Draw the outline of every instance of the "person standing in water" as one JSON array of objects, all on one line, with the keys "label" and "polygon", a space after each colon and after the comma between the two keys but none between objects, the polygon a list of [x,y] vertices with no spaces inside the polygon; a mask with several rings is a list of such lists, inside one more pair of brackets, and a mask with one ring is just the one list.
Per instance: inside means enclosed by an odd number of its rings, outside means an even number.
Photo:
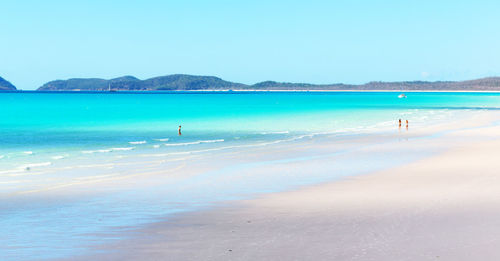
[{"label": "person standing in water", "polygon": [[406,130],[408,130],[409,121],[407,119],[406,122]]},{"label": "person standing in water", "polygon": [[181,129],[181,125],[179,125],[178,132],[179,137],[181,134],[182,136]]},{"label": "person standing in water", "polygon": [[402,120],[400,118],[399,120],[399,128],[401,128],[402,124]]}]

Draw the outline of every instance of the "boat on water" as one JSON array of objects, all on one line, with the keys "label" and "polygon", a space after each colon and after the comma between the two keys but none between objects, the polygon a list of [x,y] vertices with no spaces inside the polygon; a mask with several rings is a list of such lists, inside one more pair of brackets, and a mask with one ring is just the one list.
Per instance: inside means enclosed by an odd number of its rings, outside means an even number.
[{"label": "boat on water", "polygon": [[398,98],[407,98],[406,94],[403,93],[399,95]]}]

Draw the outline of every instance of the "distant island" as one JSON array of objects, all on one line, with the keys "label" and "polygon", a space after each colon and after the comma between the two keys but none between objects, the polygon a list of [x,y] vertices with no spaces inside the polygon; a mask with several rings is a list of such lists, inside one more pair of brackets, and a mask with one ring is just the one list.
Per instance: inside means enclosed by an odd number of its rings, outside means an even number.
[{"label": "distant island", "polygon": [[244,89],[247,85],[225,81],[219,78],[211,76],[198,76],[177,74],[173,75],[163,76],[142,80],[132,76],[125,76],[108,80],[95,78],[59,80],[49,82],[37,89],[41,91],[107,91],[111,90],[116,91],[149,91],[164,90],[168,91],[181,90],[213,90]]},{"label": "distant island", "polygon": [[213,76],[196,76],[192,75],[174,74],[176,75],[161,76],[143,80],[138,79],[132,76],[126,76],[108,80],[95,78],[59,80],[49,82],[37,89],[40,91],[149,91],[181,91],[224,90],[361,90],[412,90],[441,91],[500,91],[500,77],[494,77],[465,81],[439,81],[435,82],[417,81],[391,82],[370,82],[362,85],[344,84],[319,84],[297,83],[266,81],[251,85],[227,81],[221,79]]},{"label": "distant island", "polygon": [[1,77],[0,78],[0,91],[9,91],[16,90],[16,87],[8,81]]},{"label": "distant island", "polygon": [[[282,90],[303,91],[307,90],[344,91],[455,91],[500,91],[500,77],[491,77],[473,80],[463,81],[437,81],[433,82],[423,81],[384,82],[378,81],[359,85],[338,83],[334,84],[318,84],[265,81],[251,85],[227,81],[214,76],[200,76],[180,74],[161,76],[143,80],[137,78],[132,76],[125,76],[113,79],[87,78],[76,78],[65,80],[57,80],[48,82],[37,89],[39,91],[185,91],[236,90],[234,91],[255,90],[263,91],[272,90]],[[9,91],[16,90],[16,87],[6,80],[0,77],[0,91]]]}]

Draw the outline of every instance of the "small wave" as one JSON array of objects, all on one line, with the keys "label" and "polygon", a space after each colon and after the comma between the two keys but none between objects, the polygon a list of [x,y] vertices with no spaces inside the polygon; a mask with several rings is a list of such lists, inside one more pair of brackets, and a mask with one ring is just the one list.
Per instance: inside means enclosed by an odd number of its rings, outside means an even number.
[{"label": "small wave", "polygon": [[200,142],[198,141],[196,142],[192,142],[180,143],[164,144],[164,146],[182,146],[189,145],[200,144]]},{"label": "small wave", "polygon": [[217,139],[215,140],[204,140],[192,142],[180,143],[173,143],[171,144],[167,143],[163,145],[167,146],[181,146],[192,145],[205,143],[209,143],[224,142],[224,139]]},{"label": "small wave", "polygon": [[20,169],[29,170],[34,167],[37,167],[48,166],[52,164],[51,162],[43,162],[41,163],[35,163],[23,165],[20,168]]},{"label": "small wave", "polygon": [[125,147],[121,148],[114,148],[106,149],[96,150],[92,150],[82,151],[82,153],[87,154],[102,153],[106,153],[116,151],[127,151],[135,149],[135,147]]},{"label": "small wave", "polygon": [[224,139],[218,139],[214,140],[206,140],[198,141],[201,143],[213,143],[220,142],[224,142]]},{"label": "small wave", "polygon": [[4,155],[0,155],[0,159],[3,159],[5,156]]},{"label": "small wave", "polygon": [[122,148],[112,148],[109,150],[114,151],[127,151],[135,149],[135,147],[124,147]]},{"label": "small wave", "polygon": [[156,144],[158,145],[153,145],[153,148],[160,148],[160,145]]},{"label": "small wave", "polygon": [[[261,147],[276,144],[287,142],[290,142],[306,138],[312,138],[316,135],[312,134],[307,134],[303,135],[297,136],[286,139],[260,143],[239,145],[228,146],[198,150],[190,151],[176,152],[157,154],[145,154],[140,156],[147,157],[151,156],[156,157],[161,157],[177,155],[182,155],[200,153],[223,150],[232,149],[246,148],[255,147]],[[178,146],[187,144],[185,143],[179,143]],[[169,145],[174,145],[173,143]]]},{"label": "small wave", "polygon": [[279,131],[275,132],[261,132],[260,134],[264,135],[275,134],[287,134],[290,132],[288,131]]},{"label": "small wave", "polygon": [[52,159],[57,160],[65,158],[67,156],[61,155],[57,155],[59,156],[53,156]]},{"label": "small wave", "polygon": [[33,155],[34,154],[33,151],[25,151],[22,153],[29,155]]},{"label": "small wave", "polygon": [[10,175],[11,177],[13,173],[17,173],[25,171],[23,170],[25,169],[21,169],[20,167],[15,169],[10,169],[2,171],[0,171],[0,175],[8,174],[12,174]]},{"label": "small wave", "polygon": [[91,164],[81,165],[77,165],[71,168],[89,168],[104,167],[102,168],[107,167],[113,167],[116,165],[112,163],[109,163],[105,164]]},{"label": "small wave", "polygon": [[162,138],[158,139],[154,139],[154,140],[164,142],[169,140],[169,138]]},{"label": "small wave", "polygon": [[183,155],[190,154],[192,153],[188,151],[186,152],[173,152],[169,153],[153,154],[145,154],[139,156],[143,157],[163,157],[177,155]]},{"label": "small wave", "polygon": [[144,144],[148,142],[146,141],[131,141],[133,142],[129,142],[129,144],[136,145],[140,144]]},{"label": "small wave", "polygon": [[86,154],[101,153],[105,153],[113,151],[110,149],[103,149],[101,150],[92,150],[82,151],[82,153]]}]

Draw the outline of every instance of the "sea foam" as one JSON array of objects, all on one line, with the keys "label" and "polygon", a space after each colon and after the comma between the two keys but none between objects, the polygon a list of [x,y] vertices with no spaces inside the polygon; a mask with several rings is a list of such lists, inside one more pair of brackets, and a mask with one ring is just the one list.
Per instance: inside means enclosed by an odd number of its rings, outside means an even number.
[{"label": "sea foam", "polygon": [[105,153],[113,151],[110,149],[102,149],[100,150],[90,150],[82,151],[82,153],[86,154],[101,153]]},{"label": "sea foam", "polygon": [[136,145],[140,144],[144,144],[148,142],[146,141],[133,141],[129,142],[129,144]]},{"label": "sea foam", "polygon": [[276,134],[287,134],[290,132],[288,131],[278,131],[274,132],[262,132],[259,134],[263,135]]},{"label": "sea foam", "polygon": [[210,143],[223,142],[226,140],[222,139],[217,139],[213,140],[203,140],[191,142],[179,143],[169,143],[163,144],[166,146],[180,146],[193,145],[205,143]]},{"label": "sea foam", "polygon": [[124,147],[122,148],[112,148],[109,150],[114,151],[127,151],[135,149],[135,147]]},{"label": "sea foam", "polygon": [[33,163],[20,166],[20,169],[29,170],[32,168],[37,167],[48,166],[52,164],[51,162],[44,162],[40,163]]}]

